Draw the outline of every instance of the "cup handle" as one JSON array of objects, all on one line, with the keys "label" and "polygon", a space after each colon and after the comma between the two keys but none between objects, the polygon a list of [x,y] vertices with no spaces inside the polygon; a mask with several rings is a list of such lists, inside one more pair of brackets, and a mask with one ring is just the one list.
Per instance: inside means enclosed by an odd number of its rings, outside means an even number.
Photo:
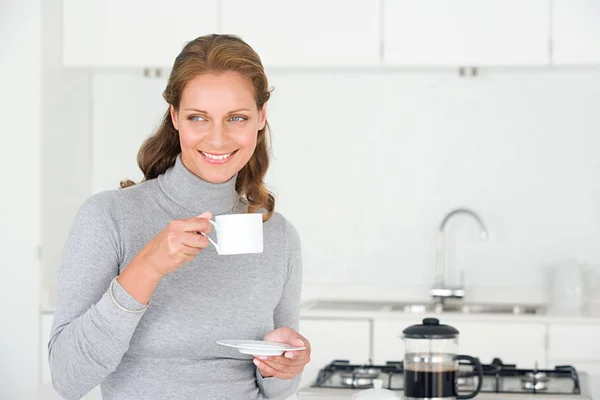
[{"label": "cup handle", "polygon": [[[464,355],[458,355],[454,358],[457,360],[463,360],[468,361],[475,366],[476,371],[478,376],[478,381],[476,389],[472,392],[468,394],[462,395],[457,394],[456,399],[471,399],[477,395],[480,391],[482,387],[483,379],[483,369],[479,359],[470,356]],[[457,373],[458,376],[458,370]]]},{"label": "cup handle", "polygon": [[[210,243],[214,246],[217,251],[218,252],[219,252],[219,248],[217,243],[211,239],[208,235],[203,232],[201,232],[199,233],[205,236],[206,236]],[[216,223],[213,221],[209,219],[207,220],[212,224],[216,232],[217,227]]]}]

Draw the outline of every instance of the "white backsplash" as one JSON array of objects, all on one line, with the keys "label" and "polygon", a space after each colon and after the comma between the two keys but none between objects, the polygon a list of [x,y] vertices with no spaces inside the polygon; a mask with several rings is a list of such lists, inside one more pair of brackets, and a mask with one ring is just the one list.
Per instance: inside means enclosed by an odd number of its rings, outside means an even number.
[{"label": "white backsplash", "polygon": [[[463,269],[467,286],[512,288],[526,292],[542,292],[542,266],[571,257],[600,265],[600,91],[600,70],[527,70],[481,71],[477,78],[461,78],[451,71],[409,71],[389,70],[273,71],[268,74],[274,89],[268,112],[273,134],[274,160],[267,181],[277,197],[277,208],[298,227],[304,246],[305,284],[318,287],[371,284],[385,288],[427,287],[433,280],[437,231],[444,214],[459,205],[477,210],[489,228],[490,241],[480,242],[476,224],[464,216],[450,223],[452,264]],[[93,191],[116,187],[120,178],[140,178],[135,155],[142,141],[157,124],[166,107],[161,97],[166,79],[146,79],[134,72],[98,72],[93,81]]]}]

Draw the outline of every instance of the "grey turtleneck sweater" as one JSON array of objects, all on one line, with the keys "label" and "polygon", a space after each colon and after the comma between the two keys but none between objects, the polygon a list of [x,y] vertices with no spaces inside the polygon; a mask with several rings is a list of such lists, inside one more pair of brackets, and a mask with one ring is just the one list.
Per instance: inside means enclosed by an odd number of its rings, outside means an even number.
[{"label": "grey turtleneck sweater", "polygon": [[[105,400],[199,399],[226,400],[288,398],[297,388],[299,376],[292,380],[262,377],[252,362],[253,357],[215,343],[221,339],[262,339],[267,332],[282,326],[298,327],[301,280],[301,259],[300,242],[296,229],[277,212],[264,225],[264,252],[259,254],[219,256],[211,245],[191,262],[161,280],[145,312],[127,312],[118,307],[110,296],[109,284],[128,264],[146,243],[172,220],[190,218],[210,210],[214,215],[247,211],[247,207],[240,203],[235,188],[236,177],[222,184],[213,184],[202,180],[188,171],[178,157],[176,165],[157,178],[129,188],[104,192],[91,196],[78,211],[65,247],[58,279],[56,312],[48,348],[53,387],[66,399],[79,399],[99,384]],[[111,291],[115,301],[128,310],[141,310],[145,308],[116,282]]]}]

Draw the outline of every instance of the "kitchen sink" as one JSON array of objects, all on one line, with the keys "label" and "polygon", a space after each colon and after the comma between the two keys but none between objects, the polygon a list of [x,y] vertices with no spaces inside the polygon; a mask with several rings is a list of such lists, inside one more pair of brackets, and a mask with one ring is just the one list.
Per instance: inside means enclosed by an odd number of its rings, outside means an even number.
[{"label": "kitchen sink", "polygon": [[460,302],[451,302],[444,304],[412,302],[378,301],[329,300],[316,300],[305,305],[305,307],[314,310],[355,311],[393,312],[414,313],[455,313],[464,314],[487,314],[528,315],[543,314],[544,308],[539,306],[512,304],[491,304]]}]

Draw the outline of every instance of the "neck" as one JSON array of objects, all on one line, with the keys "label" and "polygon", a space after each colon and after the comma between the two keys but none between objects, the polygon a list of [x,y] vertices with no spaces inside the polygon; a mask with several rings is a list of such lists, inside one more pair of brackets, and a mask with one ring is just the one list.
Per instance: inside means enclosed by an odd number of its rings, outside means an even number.
[{"label": "neck", "polygon": [[204,180],[194,174],[186,168],[181,159],[181,153],[177,158],[175,164],[163,174],[158,177],[159,185],[165,194],[173,201],[189,211],[199,214],[209,210],[214,215],[226,213],[232,211],[240,198],[235,189],[237,174],[227,181],[222,183],[212,183]]}]

